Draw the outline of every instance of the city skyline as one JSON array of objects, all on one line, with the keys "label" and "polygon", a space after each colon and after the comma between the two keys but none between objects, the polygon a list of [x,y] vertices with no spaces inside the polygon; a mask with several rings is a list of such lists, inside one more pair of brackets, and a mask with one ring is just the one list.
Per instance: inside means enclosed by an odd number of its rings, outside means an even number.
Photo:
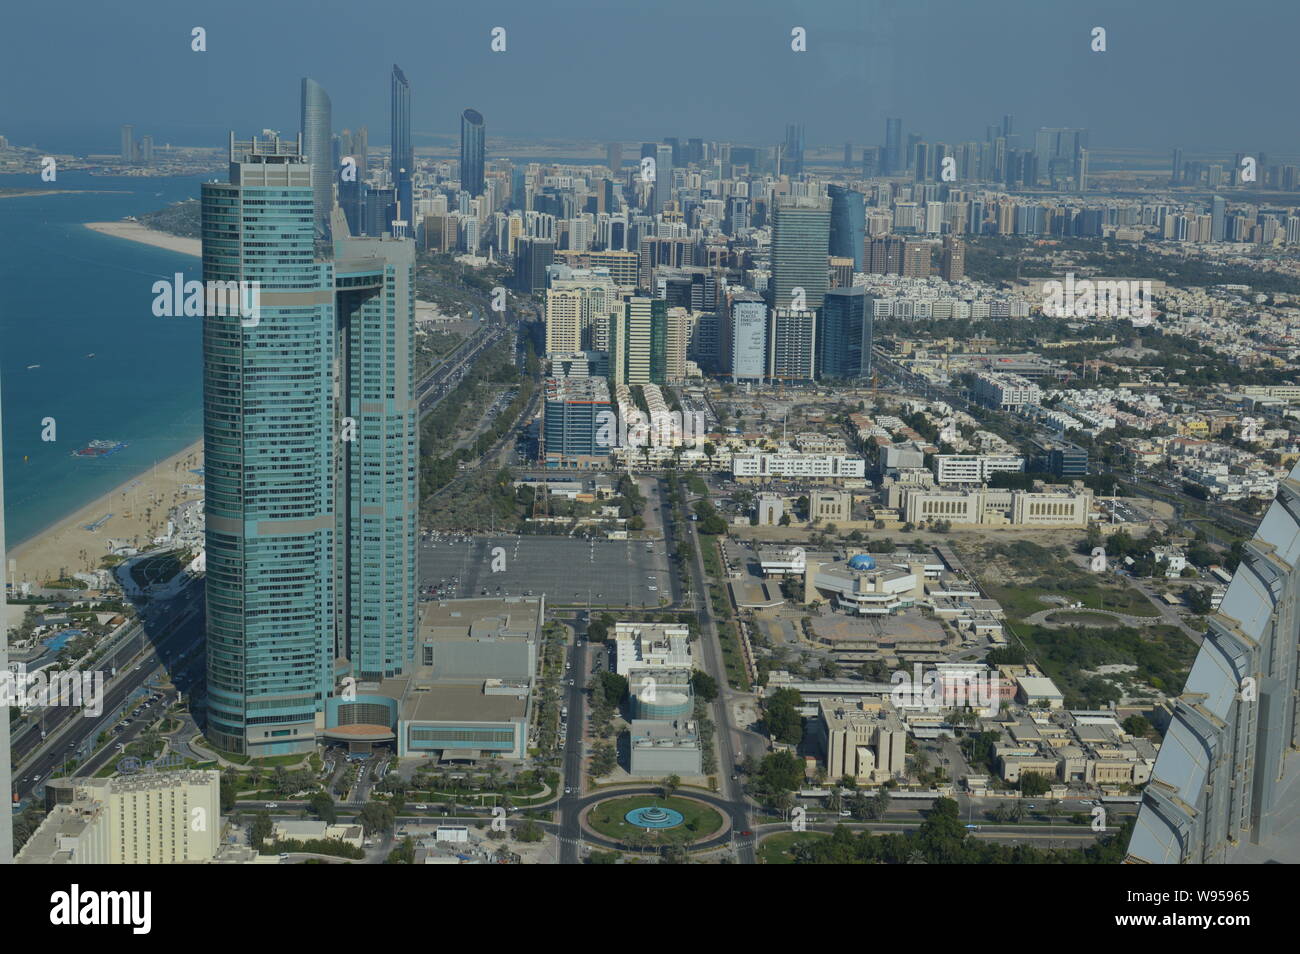
[{"label": "city skyline", "polygon": [[[1237,883],[1148,898],[1131,887],[1136,867],[1300,861],[1300,133],[1277,120],[1290,112],[1287,38],[1300,34],[1300,8],[1226,10],[1205,0],[507,1],[490,10],[384,0],[85,11],[57,55],[35,43],[0,51],[0,80],[32,79],[29,45],[58,73],[0,111],[0,864],[1050,864],[1087,885],[1085,926],[1175,903],[1237,925]],[[1057,901],[1053,879],[1031,880],[1030,899]],[[1219,64],[1253,63],[1246,87]]]},{"label": "city skyline", "polygon": [[[661,88],[632,114],[596,81],[584,109],[572,117],[548,114],[545,122],[515,94],[529,75],[558,69],[598,75],[602,44],[564,46],[550,20],[525,4],[505,5],[496,16],[507,30],[507,50],[491,52],[491,23],[467,13],[440,11],[450,43],[433,68],[401,32],[384,37],[389,61],[420,65],[409,71],[412,87],[429,91],[413,113],[413,133],[456,136],[456,118],[468,102],[493,119],[494,128],[514,137],[585,136],[697,135],[709,127],[718,137],[750,142],[781,141],[785,123],[803,123],[809,143],[874,142],[886,116],[902,115],[931,137],[974,138],[986,112],[1035,118],[1036,125],[1086,126],[1097,131],[1097,146],[1300,154],[1300,139],[1265,119],[1269,110],[1283,109],[1285,54],[1269,55],[1288,30],[1253,31],[1245,13],[1213,24],[1216,43],[1254,47],[1257,72],[1249,97],[1185,67],[1180,53],[1205,36],[1210,3],[1097,4],[1092,19],[1108,28],[1108,51],[1094,54],[1089,48],[1092,23],[1070,8],[1008,0],[995,9],[952,1],[859,3],[823,2],[804,13],[781,12],[777,3],[760,4],[751,16],[732,21],[685,3],[649,14],[574,3],[589,24],[588,35],[616,44],[635,34],[647,47],[668,42],[686,61],[708,53],[762,58],[766,68],[753,77],[752,109],[700,95],[699,85],[666,73],[677,93]],[[198,83],[154,84],[130,73],[128,56],[103,62],[105,53],[131,44],[85,45],[80,33],[70,36],[70,68],[99,70],[93,94],[134,102],[139,116],[118,116],[103,128],[103,151],[110,151],[118,123],[153,116],[203,116],[171,127],[155,140],[190,145],[220,142],[226,128],[238,127],[242,110],[265,110],[258,91],[237,75],[223,74],[219,95],[203,96],[208,67],[225,56],[219,38],[230,35],[226,12],[207,11],[212,43],[205,54],[190,52],[187,32],[164,5],[148,4],[131,11],[140,59],[188,72],[199,66]],[[356,61],[354,38],[316,29],[282,9],[258,9],[278,47],[257,80],[274,86],[310,74],[331,92],[335,115],[382,129],[387,107],[379,80],[385,61]],[[120,112],[117,107],[23,115],[21,103],[4,119],[18,141],[41,141],[56,149],[72,123],[83,130]],[[869,57],[853,48],[904,43],[921,37],[932,52],[924,84],[909,82],[905,57]],[[1043,42],[1015,44],[1016,58],[999,57],[999,48],[1011,41],[997,8]],[[36,69],[29,50],[18,47],[0,68],[0,76]],[[282,129],[294,128],[294,112],[274,104],[263,120]],[[390,16],[436,19],[413,2],[387,5]],[[808,31],[808,53],[790,51],[790,30],[798,24]],[[672,29],[672,13],[691,14],[699,29],[688,32]],[[862,104],[858,118],[848,122],[837,104],[847,97]],[[118,21],[106,22],[84,36],[117,36]],[[1295,22],[1300,11],[1272,8],[1271,17]],[[1154,37],[1162,42],[1133,49],[1132,36]],[[499,77],[500,86],[470,79],[481,72]],[[241,38],[241,49],[262,43],[256,33]],[[26,11],[19,9],[12,35],[20,35]],[[924,89],[947,89],[949,96],[931,97]],[[85,11],[92,22],[105,14]]]}]

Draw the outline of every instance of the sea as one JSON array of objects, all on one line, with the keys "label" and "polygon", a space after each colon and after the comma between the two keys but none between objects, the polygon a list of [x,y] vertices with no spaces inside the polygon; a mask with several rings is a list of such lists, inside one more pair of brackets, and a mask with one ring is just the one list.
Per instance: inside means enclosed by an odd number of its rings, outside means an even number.
[{"label": "sea", "polygon": [[[56,194],[0,199],[0,396],[2,400],[5,525],[8,547],[15,546],[199,439],[202,432],[201,365],[201,319],[154,317],[152,283],[183,273],[187,279],[201,279],[200,259],[93,232],[82,223],[137,216],[198,195],[202,176],[167,178],[108,177],[61,171],[56,183],[42,184],[36,175],[0,175],[0,187],[91,190],[80,194]],[[102,459],[76,458],[73,452],[94,440],[122,441],[128,446]]]}]

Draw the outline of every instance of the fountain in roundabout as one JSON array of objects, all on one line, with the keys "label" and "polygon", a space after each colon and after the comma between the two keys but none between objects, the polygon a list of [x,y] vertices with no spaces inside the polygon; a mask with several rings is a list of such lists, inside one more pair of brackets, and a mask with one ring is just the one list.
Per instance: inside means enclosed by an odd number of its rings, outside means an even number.
[{"label": "fountain in roundabout", "polygon": [[656,806],[646,806],[629,811],[625,815],[625,820],[630,824],[640,828],[653,829],[667,829],[683,824],[684,818],[682,814],[674,810]]}]

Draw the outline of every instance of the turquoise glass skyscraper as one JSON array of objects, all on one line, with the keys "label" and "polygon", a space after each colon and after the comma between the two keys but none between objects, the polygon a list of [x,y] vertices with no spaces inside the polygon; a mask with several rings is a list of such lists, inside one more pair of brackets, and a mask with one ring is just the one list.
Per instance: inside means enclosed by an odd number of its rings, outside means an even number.
[{"label": "turquoise glass skyscraper", "polygon": [[[412,243],[390,239],[347,240],[349,262],[317,258],[311,166],[298,143],[275,139],[238,142],[231,135],[229,183],[205,183],[201,189],[204,281],[258,282],[260,308],[252,316],[208,314],[204,319],[204,376],[208,671],[207,738],[221,750],[257,756],[309,751],[315,744],[316,718],[340,675],[362,673],[351,661],[376,660],[375,676],[401,672],[412,654],[414,637],[415,412],[410,389]],[[382,552],[391,546],[400,570],[391,573]]]}]

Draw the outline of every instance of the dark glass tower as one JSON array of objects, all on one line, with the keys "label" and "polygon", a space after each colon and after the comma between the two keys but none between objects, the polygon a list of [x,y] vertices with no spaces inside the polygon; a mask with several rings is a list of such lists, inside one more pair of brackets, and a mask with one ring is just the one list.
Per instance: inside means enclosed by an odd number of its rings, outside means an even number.
[{"label": "dark glass tower", "polygon": [[862,256],[865,238],[865,204],[863,194],[842,186],[830,185],[828,191],[832,202],[830,227],[829,254],[834,257],[853,258],[855,271],[862,271]]},{"label": "dark glass tower", "polygon": [[411,147],[411,83],[407,82],[406,75],[398,65],[393,64],[393,97],[391,97],[391,115],[393,135],[393,160],[391,160],[391,173],[393,173],[393,185],[400,195],[403,177],[412,178],[415,173],[415,147]]},{"label": "dark glass tower", "polygon": [[311,181],[315,211],[315,226],[317,236],[328,236],[333,202],[331,148],[331,102],[323,87],[309,77],[301,80],[300,121],[304,154],[311,167]]},{"label": "dark glass tower", "polygon": [[896,175],[903,171],[901,150],[902,146],[901,118],[886,118],[885,144],[882,159],[882,175]]},{"label": "dark glass tower", "polygon": [[817,366],[819,379],[852,379],[868,375],[870,366],[871,326],[866,307],[867,297],[865,287],[831,289],[826,294],[821,311],[817,342],[819,352]]},{"label": "dark glass tower", "polygon": [[461,187],[472,196],[480,196],[484,193],[485,133],[484,120],[482,114],[473,109],[464,109],[461,118],[460,164]]}]

